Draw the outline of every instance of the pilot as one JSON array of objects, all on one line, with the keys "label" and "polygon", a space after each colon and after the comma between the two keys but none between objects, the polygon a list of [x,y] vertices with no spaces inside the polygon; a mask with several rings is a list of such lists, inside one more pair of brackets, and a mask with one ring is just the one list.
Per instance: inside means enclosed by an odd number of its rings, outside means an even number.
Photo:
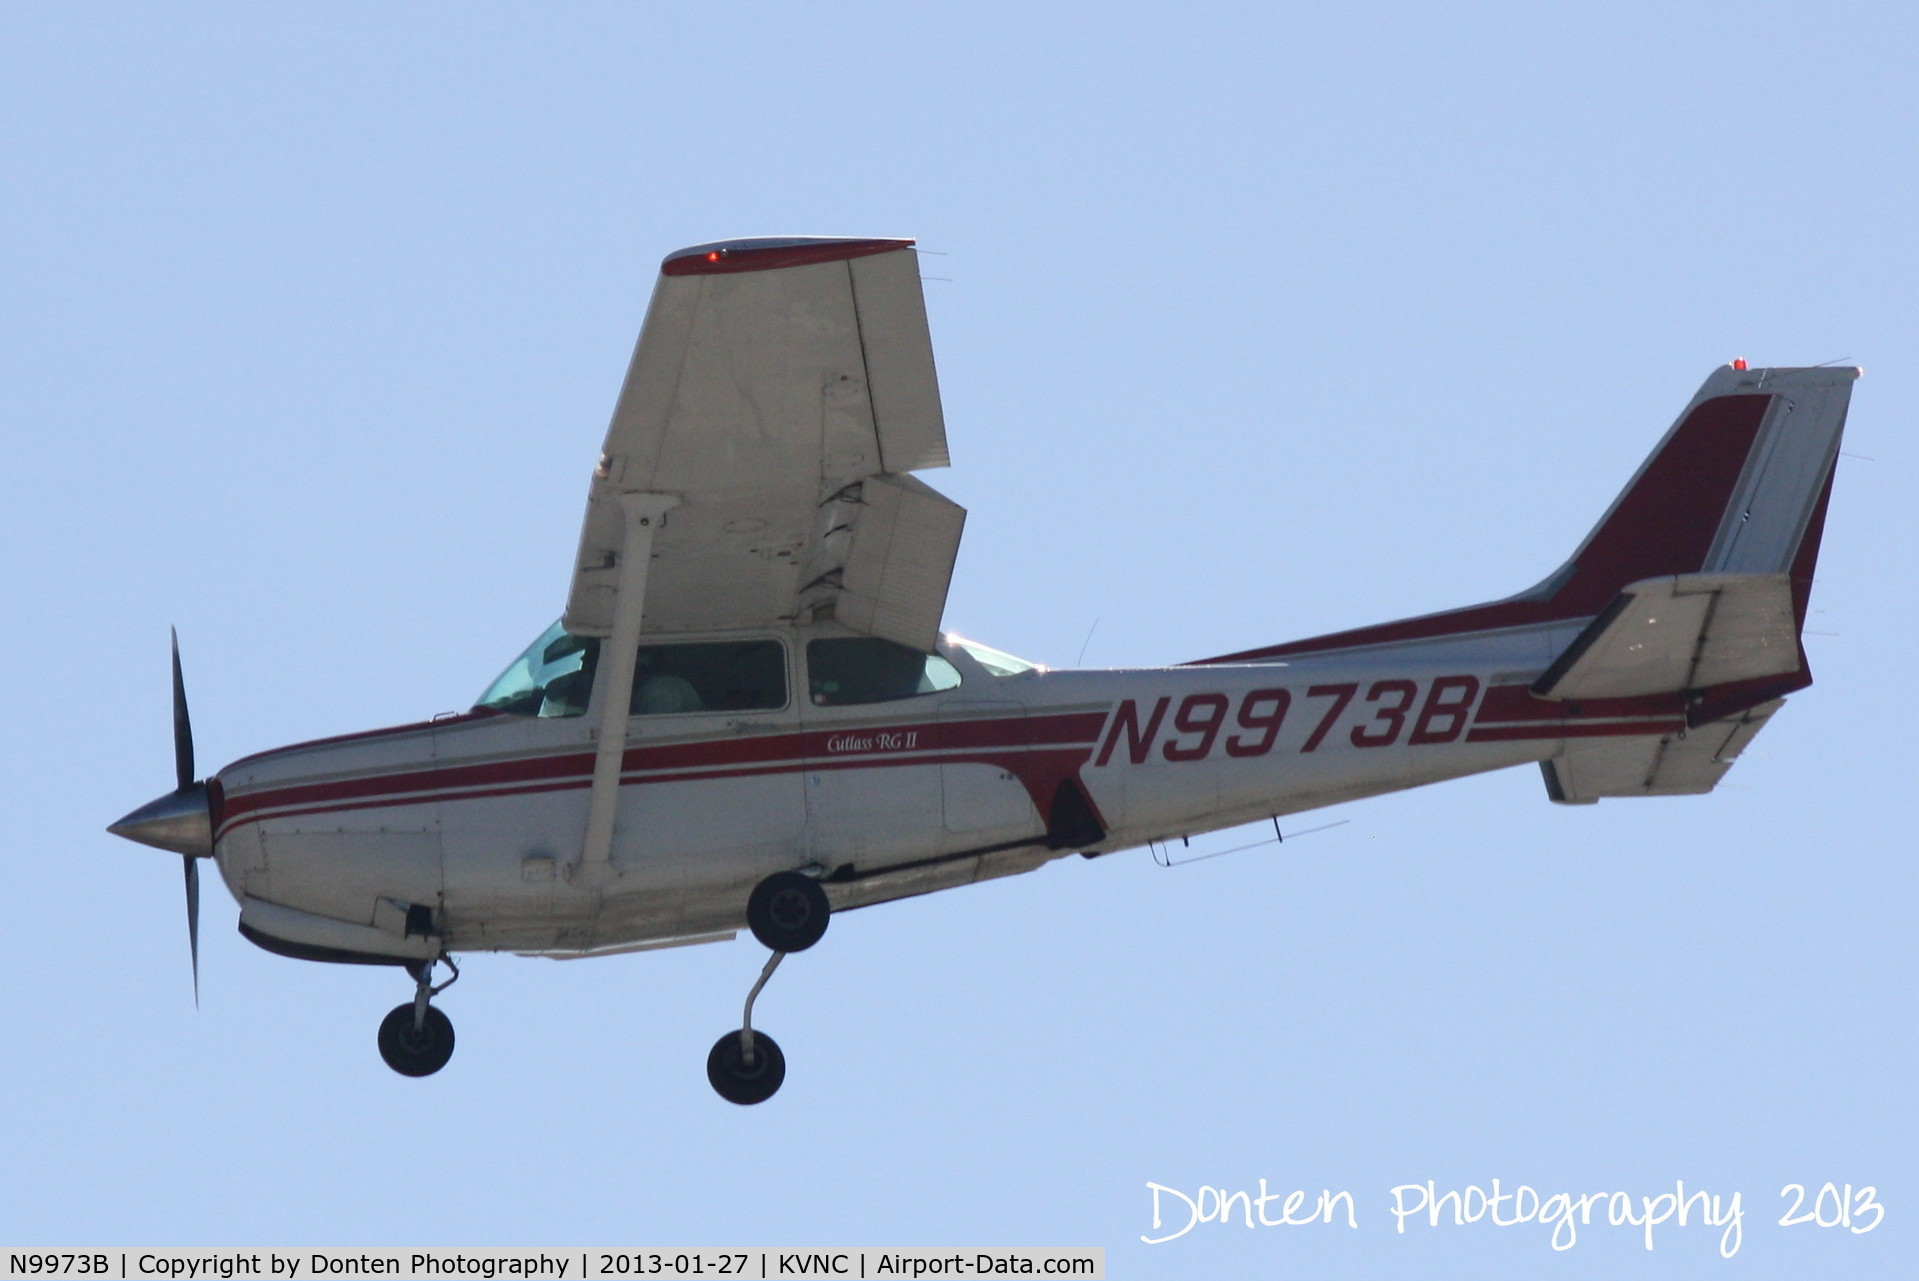
[{"label": "pilot", "polygon": [[[660,672],[649,675],[643,673],[635,688],[631,705],[632,713],[638,715],[653,715],[704,711],[704,703],[696,687],[684,677],[672,673]],[[640,662],[643,669],[647,664],[647,655],[641,654]]]}]

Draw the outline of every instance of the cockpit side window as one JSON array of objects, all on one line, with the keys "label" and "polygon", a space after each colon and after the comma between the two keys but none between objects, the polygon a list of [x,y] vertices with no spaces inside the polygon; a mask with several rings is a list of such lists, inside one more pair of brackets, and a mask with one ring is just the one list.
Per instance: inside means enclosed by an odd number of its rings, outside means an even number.
[{"label": "cockpit side window", "polygon": [[636,659],[631,709],[633,715],[656,715],[701,712],[731,712],[779,709],[787,704],[787,677],[784,646],[774,639],[720,642],[699,642],[641,646]]},{"label": "cockpit side window", "polygon": [[928,654],[872,636],[814,640],[806,646],[811,702],[820,706],[868,704],[916,697],[955,688],[962,682],[958,670],[940,655]]},{"label": "cockpit side window", "polygon": [[581,716],[587,709],[599,647],[598,639],[571,635],[557,621],[525,650],[482,694],[476,705],[513,715],[548,718]]}]

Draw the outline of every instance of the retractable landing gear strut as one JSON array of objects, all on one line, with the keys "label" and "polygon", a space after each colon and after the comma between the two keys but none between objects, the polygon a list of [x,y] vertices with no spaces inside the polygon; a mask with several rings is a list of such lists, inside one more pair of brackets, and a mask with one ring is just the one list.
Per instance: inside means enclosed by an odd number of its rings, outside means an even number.
[{"label": "retractable landing gear strut", "polygon": [[[431,999],[459,979],[459,969],[449,956],[432,960],[409,963],[405,968],[416,984],[415,999],[394,1008],[381,1023],[378,1034],[378,1047],[383,1060],[396,1072],[409,1077],[424,1077],[439,1071],[449,1061],[454,1049],[455,1039],[452,1023],[442,1011],[430,1004]],[[432,982],[433,968],[443,960],[452,974],[446,981],[436,986]]]},{"label": "retractable landing gear strut", "polygon": [[736,1032],[729,1030],[713,1046],[707,1058],[707,1072],[710,1084],[723,1099],[739,1105],[757,1104],[771,1097],[781,1086],[785,1073],[785,1061],[781,1049],[769,1035],[753,1030],[751,1023],[752,1010],[757,997],[787,953],[774,951],[746,998],[741,1029]]},{"label": "retractable landing gear strut", "polygon": [[779,1090],[785,1075],[785,1059],[772,1037],[751,1027],[754,1002],[786,955],[809,948],[822,938],[830,918],[830,904],[816,880],[798,872],[781,872],[762,880],[749,899],[747,916],[752,933],[773,952],[746,998],[740,1031],[728,1031],[713,1046],[707,1058],[708,1081],[723,1099],[742,1106],[763,1102]]}]

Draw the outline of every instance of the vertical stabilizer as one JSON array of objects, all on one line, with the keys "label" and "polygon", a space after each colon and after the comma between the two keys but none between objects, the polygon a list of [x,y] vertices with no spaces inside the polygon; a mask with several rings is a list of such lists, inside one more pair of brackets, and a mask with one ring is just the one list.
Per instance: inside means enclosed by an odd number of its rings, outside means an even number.
[{"label": "vertical stabilizer", "polygon": [[1787,575],[1795,629],[1803,625],[1833,473],[1853,383],[1863,371],[1849,367],[1745,369],[1734,364],[1713,371],[1587,538],[1559,569],[1526,592],[1498,601],[1221,656],[1204,662],[1248,662],[1521,629],[1548,629],[1592,620],[1614,606],[1626,589],[1659,578],[1702,575]]},{"label": "vertical stabilizer", "polygon": [[1740,369],[1731,365],[1715,371],[1603,519],[1555,578],[1563,585],[1554,597],[1601,609],[1629,583],[1664,575],[1711,574],[1791,574],[1801,622],[1822,529],[1824,508],[1857,368]]}]

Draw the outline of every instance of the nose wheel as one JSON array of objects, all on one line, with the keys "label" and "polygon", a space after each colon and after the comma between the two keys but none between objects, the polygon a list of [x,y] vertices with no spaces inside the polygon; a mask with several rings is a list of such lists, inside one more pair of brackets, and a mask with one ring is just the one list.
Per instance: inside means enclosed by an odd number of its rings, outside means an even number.
[{"label": "nose wheel", "polygon": [[748,1062],[745,1045],[747,1033],[729,1031],[715,1043],[707,1058],[707,1076],[715,1091],[726,1101],[740,1105],[753,1105],[764,1101],[777,1092],[785,1077],[785,1061],[782,1051],[771,1037],[763,1033],[752,1033],[753,1059]]},{"label": "nose wheel", "polygon": [[396,1007],[383,1019],[378,1032],[378,1047],[382,1058],[396,1073],[411,1077],[424,1077],[438,1072],[451,1058],[456,1043],[452,1022],[444,1012],[430,1004],[431,998],[457,980],[460,972],[451,960],[446,959],[452,977],[436,986],[431,983],[434,961],[409,965],[408,970],[417,983],[414,1000]]}]

